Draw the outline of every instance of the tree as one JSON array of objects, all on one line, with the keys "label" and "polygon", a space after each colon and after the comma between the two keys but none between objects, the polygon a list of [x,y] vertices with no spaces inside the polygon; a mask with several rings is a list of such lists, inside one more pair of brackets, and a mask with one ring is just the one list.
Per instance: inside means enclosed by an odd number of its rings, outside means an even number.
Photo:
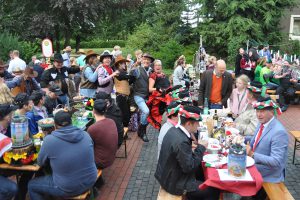
[{"label": "tree", "polygon": [[279,21],[283,14],[284,10],[294,5],[295,0],[267,0],[263,1],[249,0],[194,0],[201,5],[201,9],[199,11],[199,15],[203,17],[203,22],[198,23],[198,30],[199,34],[203,35],[204,43],[207,47],[208,51],[224,58],[228,58],[229,62],[232,62],[240,46],[245,46],[248,39],[253,39],[257,41],[262,41],[271,43],[280,41],[281,37],[279,25]]}]

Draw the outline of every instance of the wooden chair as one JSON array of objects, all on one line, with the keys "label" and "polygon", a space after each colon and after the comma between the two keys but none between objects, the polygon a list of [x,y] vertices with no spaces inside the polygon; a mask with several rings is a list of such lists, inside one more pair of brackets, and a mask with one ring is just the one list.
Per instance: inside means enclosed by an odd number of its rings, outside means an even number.
[{"label": "wooden chair", "polygon": [[127,133],[128,135],[128,127],[124,127],[124,129],[123,142],[125,150],[124,151],[124,156],[120,157],[115,157],[118,158],[127,158],[127,145],[126,141],[128,137]]},{"label": "wooden chair", "polygon": [[291,131],[289,132],[292,137],[293,135],[294,140],[295,140],[294,144],[293,159],[292,163],[295,164],[295,156],[296,150],[300,150],[300,131]]},{"label": "wooden chair", "polygon": [[158,192],[157,200],[181,200],[185,199],[184,196],[173,195],[169,193],[162,188],[160,186],[159,194]]},{"label": "wooden chair", "polygon": [[[89,199],[87,198],[91,196],[92,198],[90,199],[94,199],[93,194],[93,188],[91,188],[91,189],[80,195],[73,197],[65,198],[63,199],[72,200],[84,200]],[[98,169],[97,180],[102,174],[102,170],[100,169]]]},{"label": "wooden chair", "polygon": [[269,200],[294,200],[293,196],[290,193],[286,187],[284,183],[270,183],[264,182],[263,185],[263,187],[265,191],[266,192],[268,197],[266,198]]},{"label": "wooden chair", "polygon": [[269,94],[276,94],[276,90],[267,90],[266,93]]}]

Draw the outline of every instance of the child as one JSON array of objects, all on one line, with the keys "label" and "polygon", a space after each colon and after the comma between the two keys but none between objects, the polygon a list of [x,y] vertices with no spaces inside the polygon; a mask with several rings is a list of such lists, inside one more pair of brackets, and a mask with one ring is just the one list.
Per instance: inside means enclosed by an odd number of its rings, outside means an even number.
[{"label": "child", "polygon": [[247,92],[248,94],[247,86],[250,80],[249,80],[248,76],[244,75],[240,75],[236,80],[236,87],[237,88],[233,89],[230,99],[230,109],[232,112],[234,118],[236,118],[242,111],[244,107],[247,103]]}]

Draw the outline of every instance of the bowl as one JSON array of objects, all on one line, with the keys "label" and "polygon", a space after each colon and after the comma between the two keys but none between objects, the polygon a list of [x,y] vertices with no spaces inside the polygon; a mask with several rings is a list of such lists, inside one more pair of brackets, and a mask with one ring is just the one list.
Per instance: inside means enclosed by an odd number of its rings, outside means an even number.
[{"label": "bowl", "polygon": [[207,148],[207,152],[210,154],[218,154],[221,149],[221,146],[217,144],[209,144]]}]

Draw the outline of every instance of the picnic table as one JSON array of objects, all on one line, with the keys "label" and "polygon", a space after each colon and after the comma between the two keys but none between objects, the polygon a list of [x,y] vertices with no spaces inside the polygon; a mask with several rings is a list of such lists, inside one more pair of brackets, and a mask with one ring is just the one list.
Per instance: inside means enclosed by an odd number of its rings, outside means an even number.
[{"label": "picnic table", "polygon": [[[249,171],[253,181],[221,181],[217,169],[212,167],[205,167],[205,165],[203,165],[203,169],[205,178],[205,182],[202,183],[199,187],[200,189],[204,189],[208,187],[208,186],[217,188],[224,191],[237,194],[241,196],[252,196],[256,194],[261,188],[263,183],[263,179],[261,175],[254,164],[253,166],[247,168],[248,172]],[[227,169],[227,165],[223,165],[222,169]]]}]

